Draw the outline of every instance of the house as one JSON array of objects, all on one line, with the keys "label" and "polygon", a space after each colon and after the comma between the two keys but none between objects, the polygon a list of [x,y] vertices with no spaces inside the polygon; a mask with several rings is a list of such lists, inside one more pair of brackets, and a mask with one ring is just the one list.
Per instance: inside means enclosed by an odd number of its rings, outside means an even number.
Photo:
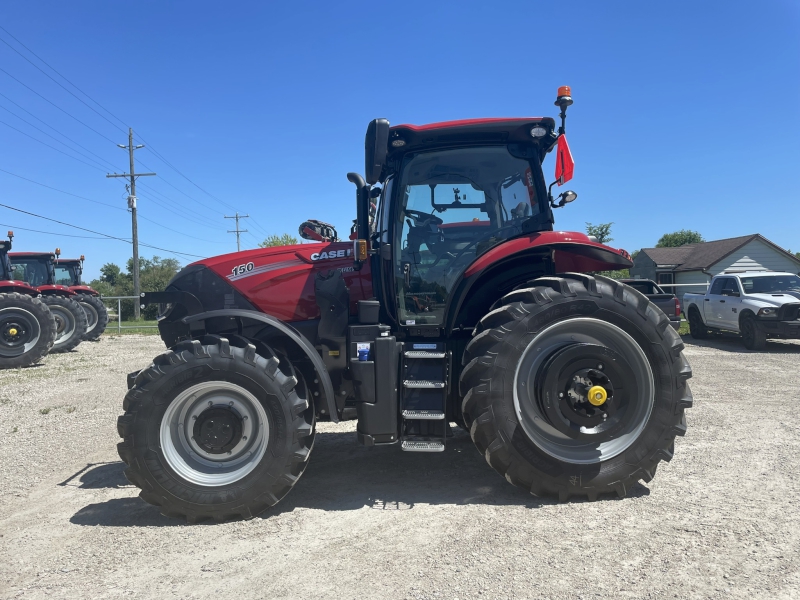
[{"label": "house", "polygon": [[632,278],[652,279],[669,291],[674,291],[682,301],[684,292],[704,293],[711,278],[724,271],[777,271],[800,273],[800,259],[759,234],[750,235],[676,247],[642,249],[634,260],[634,266],[629,270]]}]

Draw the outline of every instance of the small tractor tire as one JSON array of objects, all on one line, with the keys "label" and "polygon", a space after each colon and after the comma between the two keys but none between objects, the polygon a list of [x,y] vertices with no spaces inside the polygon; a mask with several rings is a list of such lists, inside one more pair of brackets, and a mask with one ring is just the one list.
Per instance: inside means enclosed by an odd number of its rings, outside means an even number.
[{"label": "small tractor tire", "polygon": [[692,371],[682,352],[684,345],[665,315],[640,292],[606,277],[570,274],[540,278],[506,295],[481,321],[465,351],[461,385],[463,409],[474,442],[489,464],[509,481],[539,497],[555,496],[564,502],[574,495],[592,500],[609,493],[622,497],[640,480],[650,482],[661,460],[672,460],[675,436],[686,433],[684,410],[693,404],[687,381]]},{"label": "small tractor tire", "polygon": [[744,346],[749,350],[759,351],[766,349],[767,339],[766,333],[753,316],[745,315],[740,319],[740,329]]},{"label": "small tractor tire", "polygon": [[169,351],[155,358],[150,366],[138,373],[124,400],[124,414],[118,418],[118,432],[123,440],[118,446],[119,455],[127,466],[125,473],[128,480],[141,489],[140,498],[158,507],[165,516],[183,518],[192,523],[208,519],[219,521],[252,518],[277,503],[291,490],[306,468],[315,436],[315,417],[302,376],[286,375],[295,371],[267,347],[260,344],[258,348],[243,338],[206,335],[203,339],[179,342]]},{"label": "small tractor tire", "polygon": [[689,311],[688,318],[691,337],[695,339],[709,339],[709,330],[706,325],[705,325],[699,312],[696,308],[691,308]]},{"label": "small tractor tire", "polygon": [[85,311],[87,318],[87,329],[82,338],[83,341],[95,341],[99,339],[106,328],[109,321],[108,310],[100,298],[86,294],[79,294],[75,299]]},{"label": "small tractor tire", "polygon": [[52,348],[56,335],[56,322],[48,307],[38,298],[17,293],[1,293],[0,298],[0,369],[27,367],[40,361]]},{"label": "small tractor tire", "polygon": [[56,321],[56,338],[50,353],[56,353],[69,352],[79,345],[87,328],[87,317],[84,310],[77,301],[63,296],[49,295],[42,297],[42,301],[48,306]]}]

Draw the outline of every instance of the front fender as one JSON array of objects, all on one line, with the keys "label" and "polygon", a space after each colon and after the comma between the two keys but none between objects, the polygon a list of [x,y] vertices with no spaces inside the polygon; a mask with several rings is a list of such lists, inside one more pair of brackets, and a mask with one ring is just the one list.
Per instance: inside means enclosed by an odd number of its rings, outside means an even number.
[{"label": "front fender", "polygon": [[332,421],[339,422],[332,382],[320,355],[306,337],[289,325],[270,315],[254,311],[239,309],[226,309],[210,311],[186,316],[180,320],[191,329],[191,324],[215,318],[228,318],[254,321],[262,323],[277,330],[300,349],[312,363],[321,383],[328,412]]}]

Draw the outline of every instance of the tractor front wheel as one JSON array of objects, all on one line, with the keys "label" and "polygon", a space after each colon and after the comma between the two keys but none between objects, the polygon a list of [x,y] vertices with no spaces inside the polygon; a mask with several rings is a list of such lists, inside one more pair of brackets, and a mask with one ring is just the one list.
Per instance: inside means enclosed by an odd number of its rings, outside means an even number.
[{"label": "tractor front wheel", "polygon": [[672,459],[675,437],[686,432],[684,410],[693,404],[687,381],[692,371],[682,353],[683,345],[667,317],[641,293],[612,279],[576,274],[540,278],[502,298],[498,307],[483,318],[466,350],[460,388],[464,398],[462,409],[473,440],[490,465],[511,482],[538,496],[555,496],[564,501],[575,495],[594,500],[601,494],[614,493],[622,498],[639,479],[649,483],[660,461]]},{"label": "tractor front wheel", "polygon": [[138,374],[124,401],[125,414],[118,418],[118,431],[123,440],[118,446],[119,455],[128,467],[124,472],[129,481],[141,489],[140,498],[159,507],[162,514],[195,522],[206,519],[223,520],[252,517],[278,503],[293,487],[306,468],[314,440],[314,411],[308,400],[304,383],[295,376],[292,366],[263,345],[258,349],[243,338],[207,336],[202,340],[179,342],[173,349],[157,357],[152,365]]},{"label": "tractor front wheel", "polygon": [[85,312],[75,300],[61,296],[43,296],[42,300],[49,308],[56,322],[56,338],[51,351],[53,353],[61,353],[70,351],[79,345],[87,328],[87,317]]},{"label": "tractor front wheel", "polygon": [[106,328],[109,320],[108,310],[99,297],[93,296],[86,294],[80,294],[75,298],[84,311],[87,317],[87,331],[82,335],[82,340],[87,341],[93,341],[98,340]]},{"label": "tractor front wheel", "polygon": [[17,293],[1,293],[0,298],[0,368],[17,368],[29,366],[36,363],[47,354],[52,347],[56,336],[56,322],[48,308],[40,299]]}]

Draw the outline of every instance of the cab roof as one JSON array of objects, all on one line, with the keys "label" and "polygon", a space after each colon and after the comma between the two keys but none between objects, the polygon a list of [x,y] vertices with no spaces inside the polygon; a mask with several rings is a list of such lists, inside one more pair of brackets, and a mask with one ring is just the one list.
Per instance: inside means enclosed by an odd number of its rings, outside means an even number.
[{"label": "cab roof", "polygon": [[9,258],[48,258],[52,256],[55,256],[53,252],[9,252],[8,254]]},{"label": "cab roof", "polygon": [[[389,140],[389,153],[404,152],[429,147],[468,144],[508,144],[515,143],[534,144],[550,148],[557,137],[554,132],[555,120],[550,117],[523,117],[521,118],[488,118],[447,121],[421,125],[403,124],[390,127]],[[537,125],[545,128],[547,132],[543,137],[534,138],[531,134],[531,129]],[[405,142],[402,146],[395,145],[397,140]]]}]

